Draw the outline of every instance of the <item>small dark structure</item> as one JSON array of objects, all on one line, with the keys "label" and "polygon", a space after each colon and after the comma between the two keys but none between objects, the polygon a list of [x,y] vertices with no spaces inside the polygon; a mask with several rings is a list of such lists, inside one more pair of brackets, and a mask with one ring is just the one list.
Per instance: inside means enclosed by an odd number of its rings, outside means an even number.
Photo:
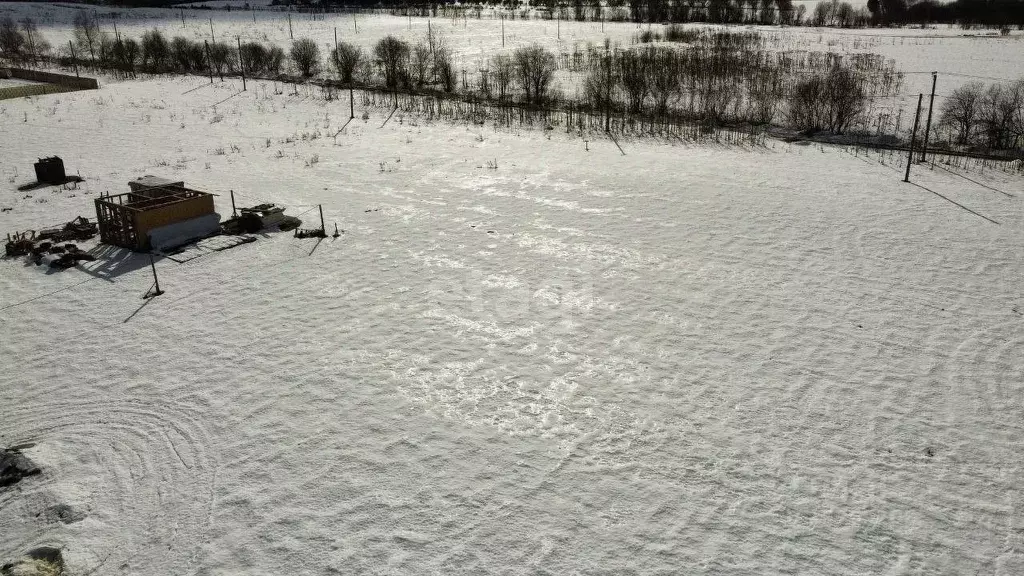
[{"label": "small dark structure", "polygon": [[212,194],[185,187],[183,182],[174,182],[151,176],[146,176],[130,183],[132,191],[124,194],[103,196],[95,200],[101,242],[140,251],[162,248],[208,236],[219,231],[220,217],[214,210],[214,202]]},{"label": "small dark structure", "polygon": [[40,183],[55,185],[63,185],[67,180],[64,165],[62,159],[56,156],[46,158],[42,158],[34,165],[37,181]]}]

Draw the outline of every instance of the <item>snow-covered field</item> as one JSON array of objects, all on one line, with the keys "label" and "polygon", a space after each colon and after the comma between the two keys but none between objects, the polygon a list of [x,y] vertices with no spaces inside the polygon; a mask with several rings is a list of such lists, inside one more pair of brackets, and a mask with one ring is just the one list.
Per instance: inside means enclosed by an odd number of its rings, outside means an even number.
[{"label": "snow-covered field", "polygon": [[[182,264],[158,260],[162,297],[140,299],[152,282],[147,259],[98,248],[101,260],[58,274],[14,260],[0,260],[0,446],[22,445],[45,472],[0,493],[0,564],[39,544],[61,546],[71,574],[782,574],[1019,574],[1024,572],[1024,502],[1021,495],[1024,341],[1022,180],[994,170],[962,176],[920,166],[906,185],[900,169],[829,147],[774,143],[756,150],[647,141],[582,140],[553,132],[431,124],[370,110],[333,138],[348,119],[348,99],[324,103],[315,92],[275,95],[271,84],[255,83],[238,96],[239,84],[164,78],[0,103],[0,206],[3,231],[40,227],[94,212],[91,201],[102,191],[123,192],[129,179],[152,172],[218,193],[218,211],[230,214],[229,189],[245,204],[275,200],[314,223],[316,203],[345,233],[318,243],[279,234]],[[36,158],[55,153],[87,179],[78,190],[18,192]]]}]

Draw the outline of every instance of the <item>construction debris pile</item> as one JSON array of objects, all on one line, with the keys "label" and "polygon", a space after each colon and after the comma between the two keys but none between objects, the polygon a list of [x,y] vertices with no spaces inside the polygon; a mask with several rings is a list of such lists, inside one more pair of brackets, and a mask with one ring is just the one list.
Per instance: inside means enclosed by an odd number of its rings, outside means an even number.
[{"label": "construction debris pile", "polygon": [[277,229],[283,231],[288,231],[298,228],[302,221],[296,217],[284,215],[285,208],[272,203],[264,203],[256,206],[238,209],[239,215],[222,223],[222,231],[227,234],[253,233],[268,229]]},{"label": "construction debris pile", "polygon": [[63,269],[72,267],[79,261],[95,261],[95,256],[79,249],[77,245],[67,241],[74,240],[81,241],[93,238],[98,232],[96,224],[83,217],[78,217],[60,227],[38,231],[30,230],[7,235],[7,241],[5,247],[5,256],[10,257],[29,256],[37,266],[47,262],[50,268]]}]

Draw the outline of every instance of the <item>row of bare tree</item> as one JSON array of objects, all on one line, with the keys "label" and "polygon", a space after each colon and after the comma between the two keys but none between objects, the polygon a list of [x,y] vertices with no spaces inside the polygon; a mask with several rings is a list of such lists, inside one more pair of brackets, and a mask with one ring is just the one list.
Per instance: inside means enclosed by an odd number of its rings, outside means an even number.
[{"label": "row of bare tree", "polygon": [[958,88],[947,98],[942,106],[938,125],[939,133],[956,145],[985,150],[1017,150],[1024,147],[1024,79],[1013,82],[986,85],[980,82],[972,82]]}]

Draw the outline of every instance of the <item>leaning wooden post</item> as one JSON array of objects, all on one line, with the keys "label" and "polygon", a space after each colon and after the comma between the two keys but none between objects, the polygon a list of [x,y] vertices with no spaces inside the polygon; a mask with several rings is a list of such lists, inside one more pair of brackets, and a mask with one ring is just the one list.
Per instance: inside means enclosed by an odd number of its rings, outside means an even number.
[{"label": "leaning wooden post", "polygon": [[322,204],[319,205],[319,210],[321,221],[321,230],[324,235],[326,235],[324,220],[322,208]]},{"label": "leaning wooden post", "polygon": [[237,217],[237,213],[236,208],[234,195],[233,190],[230,190],[230,195],[232,207],[232,211],[233,217]]},{"label": "leaning wooden post", "polygon": [[349,92],[350,90],[350,119],[354,119],[354,102],[353,89],[350,82]]},{"label": "leaning wooden post", "polygon": [[919,98],[912,134],[908,156],[904,182],[909,182],[909,178],[910,170],[913,159],[914,148],[916,141],[916,132],[918,127],[921,109],[921,105],[923,98],[923,92],[919,96]]},{"label": "leaning wooden post", "polygon": [[289,11],[288,15],[289,33],[290,39],[294,40],[293,39],[292,24],[291,15]]},{"label": "leaning wooden post", "polygon": [[214,29],[212,23],[212,18],[210,18],[209,21],[211,33],[211,40],[212,42],[216,42],[215,38]]}]

